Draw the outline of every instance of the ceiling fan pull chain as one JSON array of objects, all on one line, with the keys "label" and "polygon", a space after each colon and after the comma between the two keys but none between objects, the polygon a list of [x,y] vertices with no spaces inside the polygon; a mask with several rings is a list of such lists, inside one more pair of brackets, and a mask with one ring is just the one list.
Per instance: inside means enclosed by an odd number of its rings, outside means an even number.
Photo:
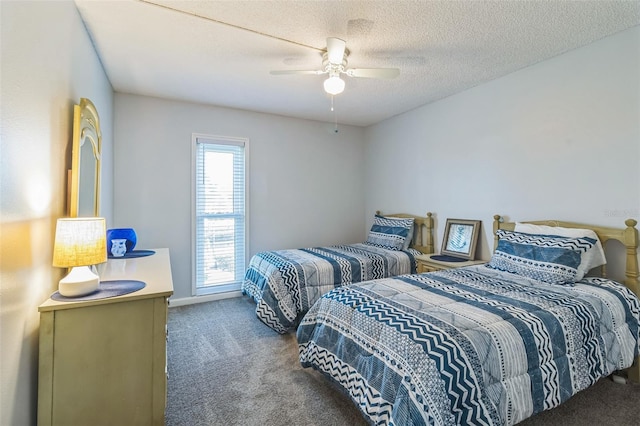
[{"label": "ceiling fan pull chain", "polygon": [[338,126],[337,117],[337,113],[334,108],[334,97],[335,96],[331,95],[331,110],[334,114],[334,133],[338,133]]}]

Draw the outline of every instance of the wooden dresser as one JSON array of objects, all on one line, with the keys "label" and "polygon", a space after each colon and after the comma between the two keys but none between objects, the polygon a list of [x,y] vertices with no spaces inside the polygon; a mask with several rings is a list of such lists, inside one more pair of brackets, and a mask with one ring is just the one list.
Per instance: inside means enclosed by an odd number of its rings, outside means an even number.
[{"label": "wooden dresser", "polygon": [[146,283],[145,288],[126,295],[90,301],[56,301],[49,299],[39,307],[40,317],[38,409],[38,425],[164,425],[167,386],[166,351],[168,299],[173,294],[173,286],[168,248],[153,249],[156,253],[150,256],[136,258],[112,259],[97,268],[102,280],[138,280]]}]

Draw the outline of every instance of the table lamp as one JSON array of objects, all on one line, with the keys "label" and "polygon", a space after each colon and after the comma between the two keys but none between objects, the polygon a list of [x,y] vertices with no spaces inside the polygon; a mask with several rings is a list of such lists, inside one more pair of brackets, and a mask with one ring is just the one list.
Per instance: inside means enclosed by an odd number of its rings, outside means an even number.
[{"label": "table lamp", "polygon": [[53,267],[72,268],[70,272],[59,281],[58,291],[62,296],[71,297],[81,296],[97,291],[99,284],[99,276],[93,272],[89,266],[99,264],[107,261],[106,241],[106,224],[104,218],[92,217],[84,217],[80,218],[62,218],[57,220],[53,257]]}]

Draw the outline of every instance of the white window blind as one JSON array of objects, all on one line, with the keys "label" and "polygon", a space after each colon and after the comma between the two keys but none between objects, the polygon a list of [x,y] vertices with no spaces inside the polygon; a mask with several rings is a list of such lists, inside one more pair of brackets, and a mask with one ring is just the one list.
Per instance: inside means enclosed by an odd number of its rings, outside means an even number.
[{"label": "white window blind", "polygon": [[236,290],[240,289],[245,271],[245,231],[246,179],[245,156],[246,140],[199,136],[194,138],[195,174],[194,179],[195,241],[194,290],[196,295]]}]

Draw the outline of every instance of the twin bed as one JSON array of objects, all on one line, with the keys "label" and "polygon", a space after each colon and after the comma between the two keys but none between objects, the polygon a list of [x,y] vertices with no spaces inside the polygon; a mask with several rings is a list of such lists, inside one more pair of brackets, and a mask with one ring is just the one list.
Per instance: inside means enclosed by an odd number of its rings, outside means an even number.
[{"label": "twin bed", "polygon": [[[351,398],[371,424],[510,425],[562,403],[573,395],[618,370],[628,369],[629,378],[639,382],[638,357],[640,318],[636,220],[628,219],[625,228],[592,227],[566,222],[526,224],[504,223],[497,215],[494,222],[495,248],[489,264],[421,274],[408,274],[349,285],[327,292],[311,307],[298,326],[297,333],[301,365],[319,370],[337,383]],[[589,270],[605,272],[602,246],[609,240],[620,240],[626,249],[626,285],[605,278],[583,277]]]},{"label": "twin bed", "polygon": [[259,252],[252,257],[245,275],[242,291],[256,302],[256,313],[259,319],[279,333],[285,333],[294,329],[301,318],[320,296],[335,288],[354,283],[416,272],[416,255],[433,253],[433,222],[432,213],[427,213],[426,218],[402,213],[382,216],[378,211],[366,242],[357,244]]}]

